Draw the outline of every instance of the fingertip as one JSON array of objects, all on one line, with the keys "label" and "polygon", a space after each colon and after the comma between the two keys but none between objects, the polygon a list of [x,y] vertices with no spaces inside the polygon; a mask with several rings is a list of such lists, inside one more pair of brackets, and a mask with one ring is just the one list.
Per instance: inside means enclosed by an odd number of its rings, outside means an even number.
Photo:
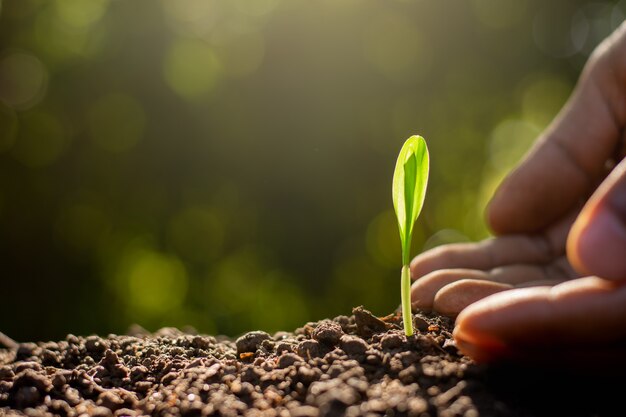
[{"label": "fingertip", "polygon": [[499,197],[500,193],[499,190],[497,190],[487,205],[485,212],[485,220],[487,225],[494,235],[500,235],[506,233],[507,229],[507,222],[503,222],[501,219],[507,216],[502,216],[502,203]]},{"label": "fingertip", "polygon": [[413,308],[417,308],[423,310],[430,311],[432,308],[432,304],[434,297],[434,295],[431,290],[427,286],[423,285],[422,280],[418,280],[414,282],[411,288],[411,303]]},{"label": "fingertip", "polygon": [[460,312],[456,319],[453,334],[456,345],[463,354],[469,356],[477,362],[495,362],[511,358],[514,354],[513,346],[510,342],[508,332],[511,328],[511,323],[516,323],[516,319],[520,314],[519,309],[514,306],[519,301],[524,300],[529,295],[538,291],[545,292],[545,289],[539,290],[534,288],[523,290],[518,289],[506,292],[495,293],[468,306]]},{"label": "fingertip", "polygon": [[459,279],[459,271],[455,270],[440,270],[429,273],[418,279],[412,284],[411,293],[412,306],[426,310],[432,310],[435,296],[440,289],[449,284]]},{"label": "fingertip", "polygon": [[[422,309],[429,310],[433,309],[436,296],[442,289],[459,280],[469,280],[473,281],[486,280],[489,275],[484,271],[465,269],[448,269],[446,270],[439,270],[431,272],[418,279],[412,284],[411,293],[412,306]],[[454,293],[450,297],[455,298]]]},{"label": "fingertip", "polygon": [[410,273],[412,280],[416,280],[424,275],[425,268],[422,268],[422,264],[424,260],[424,253],[421,253],[412,259],[409,265]]},{"label": "fingertip", "polygon": [[[535,230],[538,226],[534,224],[538,219],[528,212],[532,211],[529,200],[533,196],[526,190],[515,190],[508,184],[515,179],[514,172],[502,182],[495,192],[488,204],[485,210],[485,222],[492,233],[497,236],[516,233],[526,233]],[[523,194],[526,198],[519,197]]]},{"label": "fingertip", "polygon": [[470,279],[463,279],[446,285],[437,292],[433,301],[433,308],[441,314],[454,317],[467,307],[475,302],[493,294],[507,290],[512,289],[512,285],[484,280]]},{"label": "fingertip", "polygon": [[421,253],[412,259],[409,265],[412,280],[420,279],[431,273],[446,267],[446,257],[445,253],[451,245],[443,245],[431,249]]},{"label": "fingertip", "polygon": [[500,340],[487,334],[478,333],[473,331],[465,325],[459,323],[457,318],[457,324],[453,332],[453,336],[457,347],[461,353],[470,357],[476,362],[481,363],[493,362],[504,356],[503,352],[507,349],[506,344]]},{"label": "fingertip", "polygon": [[[528,185],[537,173],[527,167],[527,160],[506,176],[499,185],[492,196],[485,209],[485,222],[495,236],[517,233],[526,233],[534,231],[548,222],[546,218],[536,215],[536,209],[537,199],[546,192]],[[540,199],[543,204],[547,203]]]},{"label": "fingertip", "polygon": [[587,277],[566,282],[554,287],[541,287],[518,289],[488,297],[469,306],[458,315],[453,336],[460,351],[478,362],[496,362],[509,360],[538,362],[543,361],[551,365],[558,361],[567,359],[568,355],[587,350],[591,358],[599,358],[597,351],[622,345],[625,333],[624,326],[626,290],[626,286],[594,277]]},{"label": "fingertip", "polygon": [[584,233],[584,229],[589,226],[589,214],[587,210],[583,210],[573,224],[566,241],[566,249],[567,257],[570,263],[575,270],[582,275],[593,275],[587,268],[583,259],[587,257],[584,253],[581,257],[581,237]]},{"label": "fingertip", "polygon": [[609,204],[593,201],[581,213],[572,227],[567,240],[567,255],[574,268],[583,275],[594,275],[609,279],[622,280],[626,278],[626,228],[626,224],[623,217],[618,213]]}]

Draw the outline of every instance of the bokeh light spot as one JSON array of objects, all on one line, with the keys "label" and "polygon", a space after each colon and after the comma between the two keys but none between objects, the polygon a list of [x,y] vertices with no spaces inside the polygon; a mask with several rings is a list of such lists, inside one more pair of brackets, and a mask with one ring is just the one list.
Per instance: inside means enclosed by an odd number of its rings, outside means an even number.
[{"label": "bokeh light spot", "polygon": [[205,19],[211,16],[215,8],[215,2],[210,0],[163,0],[162,4],[166,15],[179,21],[187,23]]},{"label": "bokeh light spot", "polygon": [[[288,328],[298,325],[306,316],[307,311],[305,297],[300,288],[292,283],[293,279],[283,271],[269,267],[263,258],[258,247],[245,247],[226,257],[223,257],[206,279],[205,295],[207,302],[215,316],[227,316],[229,324],[235,316],[239,322],[238,331],[243,329],[264,328],[269,331]],[[233,325],[227,324],[227,328]],[[279,304],[275,302],[281,300]]]},{"label": "bokeh light spot", "polygon": [[547,126],[562,107],[571,91],[571,86],[560,78],[556,76],[546,74],[532,77],[523,92],[522,99],[522,110],[524,119],[542,128]]},{"label": "bokeh light spot", "polygon": [[459,231],[454,229],[443,229],[438,231],[429,237],[426,241],[423,246],[423,252],[439,246],[447,244],[456,243],[468,242],[470,240],[466,235]]},{"label": "bokeh light spot", "polygon": [[367,25],[363,45],[365,55],[375,69],[392,80],[403,81],[410,79],[415,79],[426,72],[430,63],[428,52],[423,43],[421,35],[413,23],[400,15],[385,14]]},{"label": "bokeh light spot", "polygon": [[536,125],[523,120],[507,119],[496,126],[491,135],[489,148],[490,154],[490,163],[497,171],[508,171],[514,166],[529,149],[541,131]]},{"label": "bokeh light spot", "polygon": [[[232,312],[244,312],[249,308],[250,304],[254,302],[260,281],[254,277],[259,276],[265,268],[257,253],[252,248],[244,248],[225,258],[215,267],[214,272],[207,282],[207,296],[215,303],[222,304],[222,306]],[[226,304],[224,300],[229,300]]]},{"label": "bokeh light spot", "polygon": [[10,108],[6,106],[0,101],[0,153],[5,152],[11,148],[15,142],[18,129],[18,119],[16,113]]},{"label": "bokeh light spot", "polygon": [[197,207],[190,207],[180,212],[171,220],[170,227],[170,236],[172,243],[180,255],[190,260],[200,262],[215,259],[221,252],[224,236],[224,231],[219,218],[216,213],[210,210]]},{"label": "bokeh light spot", "polygon": [[587,36],[588,24],[583,20],[576,18],[577,12],[573,7],[569,8],[560,6],[556,7],[548,2],[535,14],[533,21],[532,33],[535,43],[541,51],[550,56],[558,58],[568,57],[580,51],[584,43]]},{"label": "bokeh light spot", "polygon": [[574,15],[572,23],[571,32],[571,40],[575,51],[582,51],[585,45],[589,43],[590,26],[589,22],[584,14],[580,11]]},{"label": "bokeh light spot", "polygon": [[15,52],[6,56],[0,60],[0,99],[10,106],[17,109],[22,110],[32,107],[43,98],[47,83],[47,73],[46,69],[39,59],[32,55],[22,52]]},{"label": "bokeh light spot", "polygon": [[169,25],[177,32],[183,34],[203,37],[207,35],[212,29],[216,19],[220,16],[215,0],[163,0],[162,3],[166,20]]},{"label": "bokeh light spot", "polygon": [[[490,166],[486,168],[481,180],[480,188],[479,188],[473,209],[477,212],[482,213],[492,199],[494,194],[508,173],[507,171],[499,171]],[[469,221],[467,218],[465,222]]]},{"label": "bokeh light spot", "polygon": [[571,33],[573,44],[585,55],[589,55],[595,47],[613,32],[624,20],[624,14],[621,8],[625,5],[616,5],[611,2],[603,2],[597,1],[582,5],[573,18]]},{"label": "bokeh light spot", "polygon": [[217,83],[220,66],[218,59],[213,49],[207,44],[198,40],[178,40],[170,48],[166,56],[164,63],[164,73],[165,79],[169,86],[177,93],[184,98],[189,99],[194,99],[205,95],[213,90]]},{"label": "bokeh light spot", "polygon": [[49,113],[39,111],[35,112],[33,111],[21,117],[20,129],[17,140],[12,149],[13,157],[26,166],[33,168],[46,166],[51,164],[57,160],[63,153],[66,148],[69,141],[67,130],[60,120],[55,116]]},{"label": "bokeh light spot", "polygon": [[105,150],[112,152],[122,152],[128,150],[137,144],[142,138],[146,122],[146,117],[143,108],[139,102],[130,95],[119,93],[113,93],[101,97],[89,110],[87,118],[90,136],[95,144]]},{"label": "bokeh light spot", "polygon": [[[301,288],[295,284],[293,278],[282,271],[277,269],[265,273],[261,279],[254,306],[251,310],[253,317],[252,325],[256,328],[261,328],[265,326],[269,323],[273,324],[270,330],[292,329],[300,325],[305,319],[307,315],[307,309],[304,295]],[[275,300],[281,300],[279,304]]]},{"label": "bokeh light spot", "polygon": [[85,28],[100,20],[107,10],[109,4],[109,0],[91,0],[87,1],[79,0],[56,0],[54,4],[56,12],[63,22],[69,26],[77,28]]},{"label": "bokeh light spot", "polygon": [[188,279],[186,271],[182,263],[176,257],[147,249],[142,249],[134,252],[126,265],[126,269],[122,271],[122,278],[127,282],[128,290],[126,302],[129,309],[139,314],[150,316],[158,316],[180,306],[183,302],[187,293]]},{"label": "bokeh light spot", "polygon": [[74,59],[92,57],[98,54],[106,39],[107,29],[104,25],[99,26],[71,27],[59,17],[54,8],[45,8],[35,16],[33,31],[33,39],[52,73]]},{"label": "bokeh light spot", "polygon": [[263,60],[265,49],[264,41],[259,32],[242,33],[232,34],[219,38],[219,43],[216,47],[216,51],[217,57],[223,68],[224,75],[235,78],[249,75],[255,72],[260,66]]}]

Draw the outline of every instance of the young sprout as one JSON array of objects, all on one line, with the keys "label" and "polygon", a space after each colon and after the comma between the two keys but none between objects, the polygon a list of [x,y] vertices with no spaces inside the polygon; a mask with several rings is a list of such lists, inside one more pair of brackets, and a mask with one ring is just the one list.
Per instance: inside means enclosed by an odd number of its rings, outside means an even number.
[{"label": "young sprout", "polygon": [[410,137],[404,144],[399,154],[394,171],[392,190],[393,203],[398,223],[402,248],[401,293],[402,314],[405,333],[408,337],[413,335],[410,293],[411,283],[409,267],[410,259],[410,251],[413,226],[422,209],[429,175],[429,155],[426,143],[423,137],[415,135]]}]

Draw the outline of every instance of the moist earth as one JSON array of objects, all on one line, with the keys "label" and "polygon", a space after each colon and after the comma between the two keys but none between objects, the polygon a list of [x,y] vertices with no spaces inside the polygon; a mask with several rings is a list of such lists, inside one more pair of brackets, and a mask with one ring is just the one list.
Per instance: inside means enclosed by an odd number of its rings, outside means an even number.
[{"label": "moist earth", "polygon": [[168,328],[151,333],[135,325],[127,335],[91,336],[85,337],[70,335],[58,342],[16,343],[5,337],[0,339],[0,416],[218,416],[274,417],[387,416],[391,417],[466,416],[609,416],[626,415],[623,390],[626,385],[620,374],[599,376],[507,366],[489,367],[476,364],[457,350],[451,335],[453,320],[433,313],[419,312],[413,316],[416,335],[406,338],[399,313],[379,318],[358,306],[350,315],[308,323],[292,332],[278,332],[272,335],[262,331],[248,332],[235,340]]}]

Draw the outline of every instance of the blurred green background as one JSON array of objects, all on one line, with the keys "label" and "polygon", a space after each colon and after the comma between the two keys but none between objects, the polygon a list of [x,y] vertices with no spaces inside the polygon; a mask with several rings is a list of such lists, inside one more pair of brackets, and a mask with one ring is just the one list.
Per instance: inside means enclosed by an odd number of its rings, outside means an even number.
[{"label": "blurred green background", "polygon": [[404,140],[413,133],[426,136],[431,152],[431,177],[424,210],[415,228],[414,253],[447,242],[473,240],[489,236],[481,214],[495,186],[563,105],[591,49],[625,18],[626,3],[561,0],[384,0],[3,0],[0,5],[0,330],[20,341],[62,338],[65,334],[122,333],[135,322],[152,331],[162,326],[192,326],[205,333],[235,335],[248,330],[291,330],[305,322],[350,313],[352,306],[362,305],[380,315],[391,313],[399,303],[400,244],[391,202],[391,180],[396,157]]}]

